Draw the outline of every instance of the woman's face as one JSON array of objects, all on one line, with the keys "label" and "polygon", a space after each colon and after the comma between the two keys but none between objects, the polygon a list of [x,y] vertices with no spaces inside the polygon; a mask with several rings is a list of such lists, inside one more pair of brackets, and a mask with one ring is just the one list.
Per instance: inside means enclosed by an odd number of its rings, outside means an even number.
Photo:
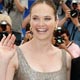
[{"label": "woman's face", "polygon": [[33,7],[31,11],[31,15],[30,24],[32,28],[33,36],[34,37],[38,38],[39,39],[43,39],[52,38],[52,35],[57,23],[57,20],[56,22],[53,8],[48,5],[44,3],[42,4],[38,4]]}]

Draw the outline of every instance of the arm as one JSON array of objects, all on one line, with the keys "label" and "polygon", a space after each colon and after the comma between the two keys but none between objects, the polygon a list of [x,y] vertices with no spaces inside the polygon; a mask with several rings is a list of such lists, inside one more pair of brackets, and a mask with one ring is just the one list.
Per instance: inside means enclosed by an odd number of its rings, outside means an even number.
[{"label": "arm", "polygon": [[74,18],[71,17],[71,19],[73,23],[76,27],[80,26],[80,21],[79,23],[78,17]]},{"label": "arm", "polygon": [[65,16],[63,19],[59,20],[58,26],[62,27],[66,21],[67,20]]},{"label": "arm", "polygon": [[15,53],[15,55],[11,60],[9,63],[6,74],[6,80],[13,80],[15,72],[18,68],[18,64],[17,53]]},{"label": "arm", "polygon": [[60,4],[64,12],[66,12],[66,10],[70,10],[70,8],[66,5],[64,1],[60,1]]},{"label": "arm", "polygon": [[65,4],[63,0],[61,0],[60,3],[60,4],[62,8],[65,13],[65,17],[61,20],[59,20],[59,22],[58,26],[63,26],[66,21],[70,16],[70,8]]},{"label": "arm", "polygon": [[9,35],[6,39],[5,35],[0,42],[0,79],[2,80],[6,80],[6,74],[8,66],[8,65],[10,61],[14,55],[15,51],[14,40],[15,42],[15,36],[13,34],[11,38],[11,34],[10,33]]},{"label": "arm", "polygon": [[[79,17],[73,18],[70,16],[70,13],[69,13],[69,17],[75,25],[77,28],[78,26],[79,31],[80,29],[80,24],[78,18]],[[61,2],[61,6],[64,12],[66,13],[67,10],[70,12],[70,8],[63,2]],[[65,18],[61,20],[59,24],[59,25],[63,25],[66,19]]]},{"label": "arm", "polygon": [[8,62],[5,62],[3,59],[2,61],[0,60],[1,61],[0,64],[0,79],[2,80],[6,80],[6,74],[7,70]]},{"label": "arm", "polygon": [[22,28],[25,28],[26,26],[30,21],[30,15],[29,15],[23,20],[22,24]]},{"label": "arm", "polygon": [[70,10],[66,10],[65,15],[65,17],[63,19],[59,20],[58,26],[61,26],[61,28],[69,17],[70,19]]},{"label": "arm", "polygon": [[20,2],[20,0],[14,0],[14,4],[15,3],[17,8],[19,12],[23,12],[25,10],[26,6],[23,6]]}]

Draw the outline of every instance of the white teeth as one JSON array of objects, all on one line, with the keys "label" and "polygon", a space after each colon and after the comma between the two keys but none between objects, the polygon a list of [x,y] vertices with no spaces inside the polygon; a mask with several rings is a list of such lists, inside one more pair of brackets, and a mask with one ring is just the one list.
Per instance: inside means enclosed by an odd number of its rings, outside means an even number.
[{"label": "white teeth", "polygon": [[37,31],[42,32],[44,32],[48,30],[46,29],[37,29]]}]

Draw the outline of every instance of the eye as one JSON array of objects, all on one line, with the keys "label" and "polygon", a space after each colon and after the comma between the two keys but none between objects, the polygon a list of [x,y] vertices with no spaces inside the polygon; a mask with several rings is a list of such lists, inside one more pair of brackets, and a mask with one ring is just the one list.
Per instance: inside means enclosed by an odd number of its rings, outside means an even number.
[{"label": "eye", "polygon": [[39,20],[39,18],[37,17],[33,17],[33,20]]},{"label": "eye", "polygon": [[51,18],[47,17],[44,19],[47,21],[51,20]]}]

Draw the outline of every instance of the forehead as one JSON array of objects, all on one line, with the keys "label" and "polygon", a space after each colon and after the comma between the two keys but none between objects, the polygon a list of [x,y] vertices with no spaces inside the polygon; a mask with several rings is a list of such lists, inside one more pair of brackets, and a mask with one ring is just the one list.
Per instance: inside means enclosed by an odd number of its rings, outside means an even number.
[{"label": "forehead", "polygon": [[52,14],[53,16],[54,10],[51,6],[50,6],[44,3],[38,3],[40,4],[36,4],[35,7],[34,5],[31,11],[31,14],[40,14],[47,15]]}]

